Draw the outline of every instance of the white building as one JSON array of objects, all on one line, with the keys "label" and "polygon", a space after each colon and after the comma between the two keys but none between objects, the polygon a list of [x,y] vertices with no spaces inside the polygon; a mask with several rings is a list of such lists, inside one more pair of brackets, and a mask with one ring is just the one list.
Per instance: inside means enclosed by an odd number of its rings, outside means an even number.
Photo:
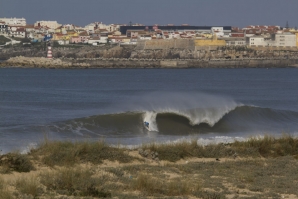
[{"label": "white building", "polygon": [[26,26],[26,19],[24,18],[0,18],[0,22],[1,21],[5,22],[6,25],[10,25],[21,26]]},{"label": "white building", "polygon": [[224,35],[224,31],[223,27],[213,27],[212,26],[211,31],[214,35],[215,33],[217,37],[224,37],[225,33]]},{"label": "white building", "polygon": [[107,27],[104,29],[106,29],[110,32],[118,31],[120,29],[120,25],[114,24],[110,24],[105,26]]},{"label": "white building", "polygon": [[108,37],[109,36],[101,36],[100,39],[99,43],[107,43]]},{"label": "white building", "polygon": [[7,25],[0,23],[0,34],[6,34],[8,30],[8,25]]},{"label": "white building", "polygon": [[103,30],[108,30],[106,31],[111,32],[118,31],[120,27],[120,25],[116,24],[111,24],[107,25],[102,23],[103,22],[96,22],[94,23],[93,23],[86,25],[84,29],[89,32],[91,33],[95,31],[94,30],[100,29]]},{"label": "white building", "polygon": [[103,39],[98,37],[96,38],[92,38],[88,40],[88,44],[92,44],[92,46],[95,42],[96,44],[99,43],[107,43],[106,39],[105,41],[101,40]]},{"label": "white building", "polygon": [[226,41],[226,45],[229,46],[246,46],[246,41],[244,40],[228,40],[230,41]]},{"label": "white building", "polygon": [[13,37],[24,38],[26,37],[26,31],[24,27],[16,26],[9,26],[9,36]]},{"label": "white building", "polygon": [[95,23],[91,23],[91,24],[86,25],[84,29],[89,32],[91,33],[94,32],[95,27]]},{"label": "white building", "polygon": [[58,44],[61,45],[69,45],[69,40],[58,40]]},{"label": "white building", "polygon": [[86,25],[84,29],[89,32],[92,33],[95,31],[93,30],[100,29],[107,29],[107,25],[106,25],[101,22],[93,22],[95,23],[91,23],[87,25]]},{"label": "white building", "polygon": [[[72,24],[66,24],[62,26],[64,27],[63,28],[66,30],[75,30],[76,28],[77,27]],[[58,27],[59,27],[59,26],[58,25]]]},{"label": "white building", "polygon": [[45,26],[49,27],[49,28],[54,30],[55,29],[59,27],[60,26],[62,25],[60,24],[56,21],[36,21],[38,22],[34,23],[34,26],[37,27]]},{"label": "white building", "polygon": [[138,38],[141,40],[151,40],[152,39],[151,35],[147,34],[143,35],[139,35]]},{"label": "white building", "polygon": [[266,46],[267,43],[265,42],[265,38],[260,36],[252,36],[254,37],[249,37],[249,45],[252,46]]},{"label": "white building", "polygon": [[274,37],[269,38],[261,37],[263,36],[258,36],[250,37],[249,40],[249,45],[252,46],[266,46],[285,47],[296,47],[296,35],[291,33],[278,33],[273,36]]},{"label": "white building", "polygon": [[279,34],[276,34],[275,37],[275,46],[286,47],[296,47],[296,35],[291,33],[283,33]]}]

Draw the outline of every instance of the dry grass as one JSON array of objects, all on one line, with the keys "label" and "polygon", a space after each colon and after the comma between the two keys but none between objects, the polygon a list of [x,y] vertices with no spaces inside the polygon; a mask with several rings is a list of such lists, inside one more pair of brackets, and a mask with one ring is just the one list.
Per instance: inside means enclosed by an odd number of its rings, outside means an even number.
[{"label": "dry grass", "polygon": [[17,179],[15,183],[15,186],[18,191],[23,195],[29,195],[35,198],[42,193],[42,189],[40,187],[40,183],[36,177],[22,177],[18,179]]},{"label": "dry grass", "polygon": [[36,156],[34,157],[42,156],[43,163],[49,166],[56,166],[54,165],[63,166],[71,166],[77,163],[84,163],[89,162],[95,164],[101,164],[105,160],[118,161],[122,163],[125,163],[133,161],[136,158],[130,157],[124,149],[117,148],[108,146],[107,144],[101,141],[99,142],[73,142],[65,141],[67,142],[49,141],[45,141],[39,148],[31,151],[31,155]]},{"label": "dry grass", "polygon": [[148,195],[157,194],[164,194],[163,187],[163,185],[161,181],[153,178],[151,176],[144,174],[139,174],[137,178],[132,182],[133,186],[133,188],[141,192],[145,192],[145,194],[150,194]]},{"label": "dry grass", "polygon": [[11,192],[7,190],[7,183],[3,180],[4,179],[0,177],[0,198],[3,199],[13,199],[13,196]]},{"label": "dry grass", "polygon": [[3,199],[15,199],[15,198],[11,192],[6,189],[0,189],[0,198]]},{"label": "dry grass", "polygon": [[185,142],[165,144],[151,144],[142,146],[143,150],[149,149],[150,150],[159,153],[159,160],[165,160],[173,162],[189,157],[206,158],[214,158],[233,157],[237,155],[248,157],[275,157],[291,155],[296,157],[298,157],[298,139],[293,137],[289,135],[284,134],[281,138],[277,138],[270,136],[266,136],[262,138],[255,137],[242,142],[236,141],[230,144],[212,144],[204,147],[198,145],[196,140],[189,142]]},{"label": "dry grass", "polygon": [[[237,142],[230,144],[223,144],[204,146],[198,146],[195,141],[172,144],[157,145],[157,144],[146,145],[142,147],[158,153],[159,162],[144,158],[136,152],[123,148],[111,147],[102,142],[83,143],[61,142],[46,142],[37,149],[33,150],[30,154],[19,157],[14,155],[15,159],[24,159],[35,163],[37,171],[19,174],[21,176],[8,186],[3,179],[9,179],[9,174],[0,174],[0,198],[6,199],[15,198],[94,198],[104,197],[123,198],[200,198],[207,199],[238,198],[280,198],[291,194],[298,198],[297,182],[298,184],[297,138],[285,135],[279,139],[268,136],[261,138],[252,138],[245,142]],[[11,160],[5,154],[1,159],[1,165],[14,165]],[[114,160],[123,164],[115,164]],[[16,169],[10,172],[20,171]],[[133,154],[133,157],[128,154]]]},{"label": "dry grass", "polygon": [[97,188],[100,181],[96,178],[92,177],[93,173],[92,170],[80,167],[74,168],[61,168],[54,172],[45,172],[40,175],[41,179],[41,183],[50,190],[54,191],[59,194],[67,195],[80,196],[105,197],[109,197],[111,194],[103,191]]},{"label": "dry grass", "polygon": [[236,150],[232,147],[226,146],[222,144],[214,144],[206,146],[201,146],[197,145],[197,142],[198,141],[194,140],[190,142],[184,142],[165,144],[154,144],[146,145],[142,146],[143,150],[149,149],[150,150],[158,153],[158,156],[160,160],[164,160],[172,162],[175,162],[181,159],[192,157],[201,158],[213,158],[232,157],[236,152]]},{"label": "dry grass", "polygon": [[262,138],[255,137],[248,140],[244,142],[239,142],[237,141],[231,145],[234,148],[238,149],[239,153],[249,155],[248,150],[257,150],[258,154],[264,157],[275,157],[291,155],[297,155],[298,153],[298,139],[286,134],[285,133],[282,137],[278,138],[273,137],[267,135]]}]

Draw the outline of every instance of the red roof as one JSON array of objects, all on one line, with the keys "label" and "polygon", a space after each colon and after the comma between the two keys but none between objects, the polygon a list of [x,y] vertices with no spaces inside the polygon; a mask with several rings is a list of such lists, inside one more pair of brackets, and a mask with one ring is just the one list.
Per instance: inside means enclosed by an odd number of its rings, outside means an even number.
[{"label": "red roof", "polygon": [[244,33],[231,33],[231,37],[244,37]]},{"label": "red roof", "polygon": [[87,32],[86,31],[79,34],[81,36],[89,36]]},{"label": "red roof", "polygon": [[25,29],[23,28],[17,28],[17,31],[20,32],[25,32]]}]

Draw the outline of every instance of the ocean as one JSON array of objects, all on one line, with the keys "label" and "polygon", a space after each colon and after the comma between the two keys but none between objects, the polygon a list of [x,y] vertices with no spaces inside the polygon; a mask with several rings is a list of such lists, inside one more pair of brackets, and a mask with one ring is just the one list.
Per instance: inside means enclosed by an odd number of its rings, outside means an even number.
[{"label": "ocean", "polygon": [[[254,136],[272,135],[279,136],[284,133],[298,136],[298,68],[243,69],[94,69],[82,70],[1,68],[0,73],[0,148],[2,154],[12,151],[25,152],[47,139],[54,140],[89,141],[103,140],[110,144],[133,146],[145,143],[156,142],[172,142],[197,139],[201,144],[213,142],[227,142],[244,139]],[[149,122],[149,128],[145,127],[144,122]]]}]

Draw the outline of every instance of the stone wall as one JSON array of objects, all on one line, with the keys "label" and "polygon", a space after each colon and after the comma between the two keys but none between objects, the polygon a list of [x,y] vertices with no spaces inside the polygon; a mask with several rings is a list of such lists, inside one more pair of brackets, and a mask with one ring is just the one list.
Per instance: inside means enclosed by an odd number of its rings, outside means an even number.
[{"label": "stone wall", "polygon": [[183,61],[171,60],[172,61],[168,60],[164,60],[160,61],[160,67],[163,68],[186,68],[188,67],[188,63],[187,61]]},{"label": "stone wall", "polygon": [[[253,58],[273,59],[277,57],[281,59],[285,58],[287,59],[298,58],[298,48],[280,48],[268,47],[250,48],[243,46],[234,47],[226,46],[194,46],[194,40],[182,39],[179,40],[162,40],[142,41],[136,46],[108,46],[96,47],[88,46],[80,47],[76,46],[72,48],[70,47],[53,47],[53,57],[63,59],[68,58],[81,59],[79,58],[98,59],[118,58],[121,59],[159,59],[196,59],[202,60],[223,59],[242,59],[246,58],[255,59]],[[0,50],[0,59],[8,59],[11,57],[21,56],[28,57],[46,57],[46,52],[41,45],[37,48],[34,47],[30,48],[21,47],[5,48]]]},{"label": "stone wall", "polygon": [[139,41],[135,50],[165,50],[170,49],[189,50],[193,50],[195,49],[195,45],[194,40],[190,39],[178,39],[164,40],[154,39],[156,40],[140,41]]},{"label": "stone wall", "polygon": [[247,67],[256,68],[263,68],[286,67],[298,67],[298,59],[284,59],[280,58],[272,59],[213,59],[209,60],[191,59],[182,59],[184,60],[176,59],[138,59],[108,58],[102,58],[84,59],[86,58],[74,59],[71,58],[67,59],[53,59],[41,58],[15,57],[3,62],[0,62],[0,66],[5,67],[13,67],[36,68],[243,68]]},{"label": "stone wall", "polygon": [[226,42],[225,40],[221,40],[213,39],[215,40],[209,39],[196,39],[195,42],[195,46],[226,46]]}]

